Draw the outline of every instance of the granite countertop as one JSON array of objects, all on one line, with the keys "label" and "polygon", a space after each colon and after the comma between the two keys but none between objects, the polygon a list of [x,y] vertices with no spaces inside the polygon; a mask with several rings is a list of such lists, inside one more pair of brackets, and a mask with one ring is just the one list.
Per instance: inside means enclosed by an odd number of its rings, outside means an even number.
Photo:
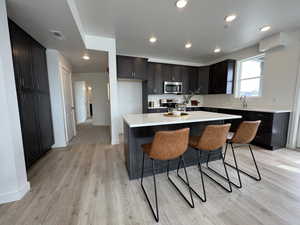
[{"label": "granite countertop", "polygon": [[131,128],[138,127],[156,126],[160,125],[177,124],[188,123],[199,122],[216,121],[220,120],[239,119],[243,117],[236,115],[235,115],[216,113],[201,111],[198,111],[194,112],[189,112],[189,115],[180,117],[167,117],[162,114],[164,113],[157,113],[135,114],[129,114],[124,116],[123,118],[124,120]]}]

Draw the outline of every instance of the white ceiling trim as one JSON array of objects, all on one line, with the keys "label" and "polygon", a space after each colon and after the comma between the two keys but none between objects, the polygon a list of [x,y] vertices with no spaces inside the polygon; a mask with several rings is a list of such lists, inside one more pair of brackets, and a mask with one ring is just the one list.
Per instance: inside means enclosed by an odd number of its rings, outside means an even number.
[{"label": "white ceiling trim", "polygon": [[76,24],[79,32],[84,43],[85,43],[86,40],[85,39],[86,35],[84,30],[83,25],[80,18],[78,8],[77,10],[76,2],[75,4],[74,0],[67,0],[68,5],[70,9],[71,13]]},{"label": "white ceiling trim", "polygon": [[115,52],[116,50],[116,41],[114,38],[110,38],[97,36],[85,35],[85,45],[87,49],[103,51],[110,52]]}]

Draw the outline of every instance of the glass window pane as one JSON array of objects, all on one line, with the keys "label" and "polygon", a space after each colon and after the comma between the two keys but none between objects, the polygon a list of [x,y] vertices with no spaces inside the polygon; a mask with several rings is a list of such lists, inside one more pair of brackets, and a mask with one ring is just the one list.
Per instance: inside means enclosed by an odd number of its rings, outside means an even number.
[{"label": "glass window pane", "polygon": [[260,60],[250,60],[241,63],[241,75],[240,79],[250,78],[254,77],[258,77],[261,76],[262,61]]},{"label": "glass window pane", "polygon": [[259,96],[260,84],[260,78],[256,78],[258,79],[241,80],[240,87],[240,96]]}]

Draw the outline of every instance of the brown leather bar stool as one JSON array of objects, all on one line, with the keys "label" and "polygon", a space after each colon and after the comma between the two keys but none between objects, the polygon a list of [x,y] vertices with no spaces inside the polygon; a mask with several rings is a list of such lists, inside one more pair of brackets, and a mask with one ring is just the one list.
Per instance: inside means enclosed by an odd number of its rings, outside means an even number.
[{"label": "brown leather bar stool", "polygon": [[[232,165],[226,162],[224,163],[227,165],[233,168],[237,171],[238,181],[239,179],[239,184],[236,184],[232,182],[231,183],[238,188],[242,188],[242,184],[240,176],[240,172],[244,174],[257,181],[261,181],[261,177],[250,143],[252,142],[256,135],[260,124],[262,124],[260,120],[256,121],[243,121],[239,126],[236,132],[228,137],[225,151],[224,156],[225,160],[226,156],[228,144],[232,145],[231,146],[235,166]],[[235,149],[242,146],[243,145],[248,145],[256,170],[257,174],[257,178],[240,169],[239,168],[237,162],[235,153]],[[238,144],[240,146],[234,146],[234,144]]]},{"label": "brown leather bar stool", "polygon": [[[220,151],[220,156],[222,160],[226,176],[226,178],[214,170],[209,167],[208,164],[212,151],[216,150],[223,147],[226,142],[226,139],[228,135],[231,124],[225,124],[223,125],[208,125],[201,136],[191,136],[189,141],[189,145],[198,152],[198,167],[200,172],[202,184],[203,194],[203,198],[191,187],[192,191],[204,202],[206,201],[206,194],[204,182],[203,178],[203,174],[209,178],[228,192],[232,192],[232,189],[227,170],[225,164],[223,156],[222,151]],[[203,171],[202,172],[201,157],[203,152],[207,152],[208,155],[206,163],[208,169],[212,171],[223,178],[227,180],[229,188],[228,189],[209,175]],[[177,175],[187,184],[184,180],[177,171]]]},{"label": "brown leather bar stool", "polygon": [[[155,166],[154,164],[155,160],[161,160],[168,161],[167,171],[167,175],[168,179],[187,203],[189,204],[191,208],[194,208],[194,203],[191,189],[190,187],[187,173],[184,160],[183,155],[186,151],[188,147],[189,132],[189,128],[179,129],[181,130],[169,131],[160,131],[155,134],[153,142],[149,144],[142,145],[143,153],[142,169],[141,182],[141,186],[154,217],[157,222],[159,221],[159,213],[158,206],[157,193],[155,173]],[[182,165],[184,169],[186,180],[186,184],[188,185],[191,202],[189,201],[175,184],[172,180],[169,175],[170,165],[170,160],[178,158],[179,156],[178,171]],[[144,169],[145,153],[152,161],[152,172],[154,185],[155,197],[156,213],[155,213],[148,196],[143,185]]]}]

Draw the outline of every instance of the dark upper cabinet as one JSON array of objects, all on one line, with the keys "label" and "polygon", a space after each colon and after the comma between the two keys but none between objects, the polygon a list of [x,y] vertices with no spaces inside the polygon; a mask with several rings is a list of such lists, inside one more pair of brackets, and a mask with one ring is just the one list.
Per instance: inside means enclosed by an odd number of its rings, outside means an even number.
[{"label": "dark upper cabinet", "polygon": [[46,54],[45,48],[38,43],[33,43],[32,48],[32,54],[33,72],[33,85],[34,89],[44,92],[49,92],[48,73],[47,69]]},{"label": "dark upper cabinet", "polygon": [[136,79],[145,80],[147,77],[147,60],[144,58],[133,57],[125,56],[117,56],[117,74],[118,78],[132,79]]},{"label": "dark upper cabinet", "polygon": [[200,67],[198,70],[198,79],[197,86],[198,90],[197,93],[202,94],[207,94],[209,93],[209,89],[210,71],[210,67],[208,66],[203,66],[205,67]]},{"label": "dark upper cabinet", "polygon": [[198,72],[198,68],[196,67],[187,67],[188,69],[188,84],[189,82],[188,91],[190,93],[194,93],[198,94],[199,92],[199,86],[198,82],[199,82]]},{"label": "dark upper cabinet", "polygon": [[10,33],[12,33],[15,35],[11,35],[11,43],[13,54],[14,55],[16,56],[13,61],[16,78],[17,89],[18,91],[22,91],[24,89],[33,89],[34,87],[33,80],[33,76],[32,65],[30,60],[32,55],[32,41],[30,36],[24,36],[24,31],[18,28],[14,23],[10,21],[9,25]]},{"label": "dark upper cabinet", "polygon": [[233,83],[234,77],[236,60],[226,60],[221,62],[214,64],[210,66],[209,79],[209,89],[208,93],[211,94],[232,94],[233,92]]},{"label": "dark upper cabinet", "polygon": [[183,94],[187,94],[191,93],[190,86],[190,75],[192,70],[191,67],[183,66],[181,66],[181,80],[180,80],[183,84]]},{"label": "dark upper cabinet", "polygon": [[192,92],[196,94],[208,94],[209,86],[209,66],[206,66],[202,67],[190,67],[189,70],[189,88],[190,92]]},{"label": "dark upper cabinet", "polygon": [[173,76],[173,70],[172,65],[166,64],[162,64],[162,78],[163,82],[168,81],[172,81],[174,79]]},{"label": "dark upper cabinet", "polygon": [[163,85],[162,68],[162,64],[156,63],[148,63],[147,83],[147,93],[150,94],[162,94],[163,92]]}]

